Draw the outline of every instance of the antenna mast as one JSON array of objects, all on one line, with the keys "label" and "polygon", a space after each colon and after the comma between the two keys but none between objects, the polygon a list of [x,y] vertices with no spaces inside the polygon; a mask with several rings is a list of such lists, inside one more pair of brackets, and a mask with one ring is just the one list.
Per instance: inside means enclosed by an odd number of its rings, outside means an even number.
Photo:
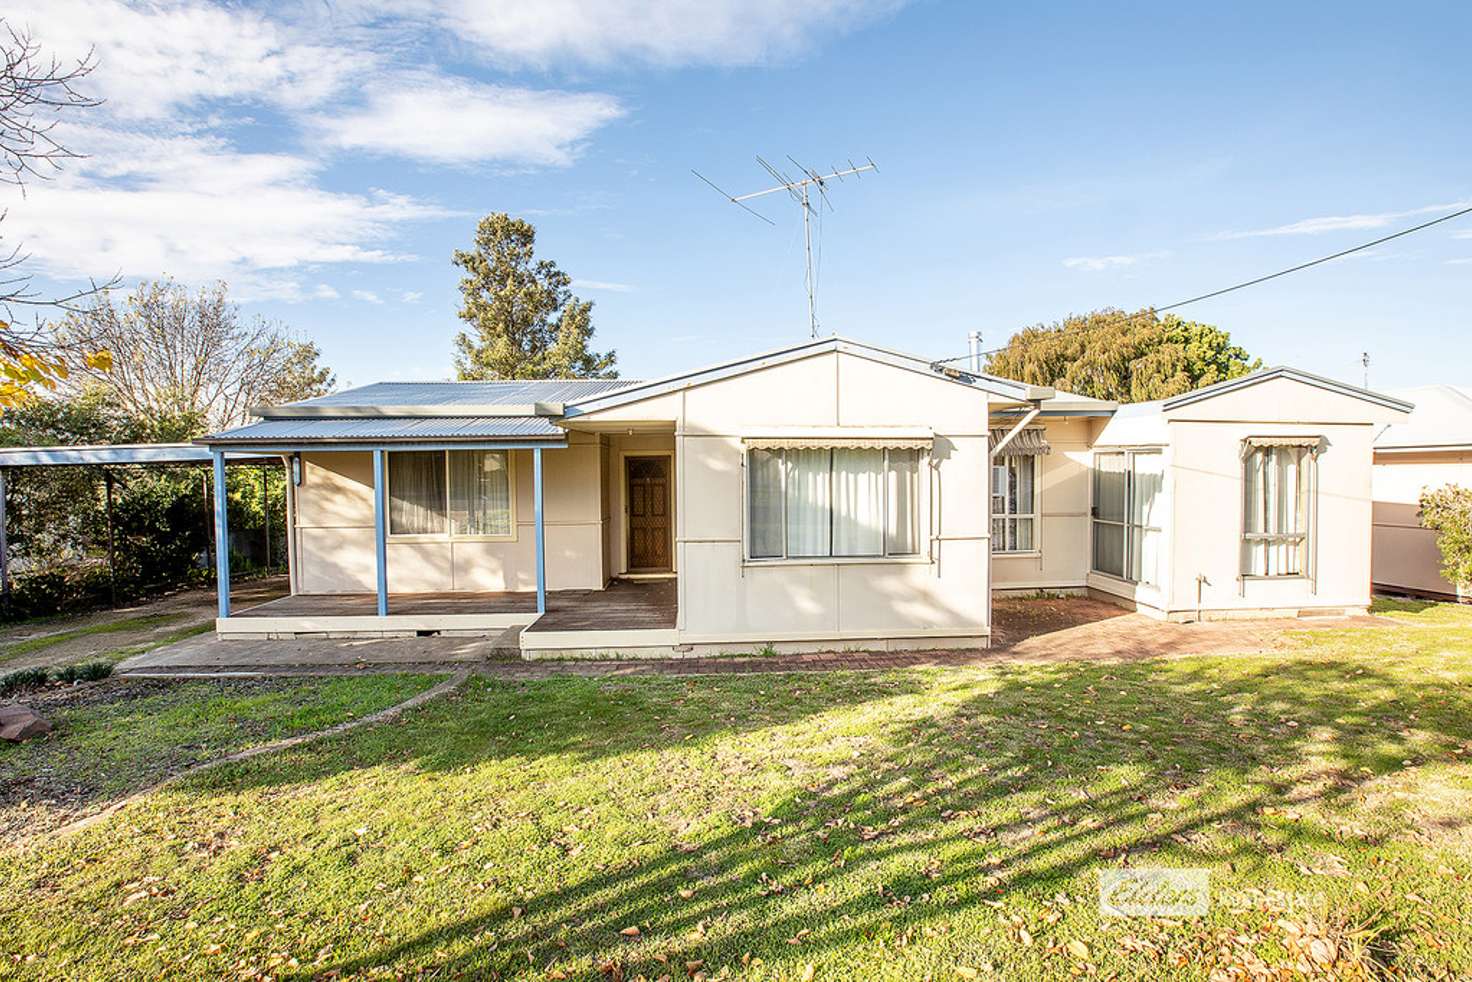
[{"label": "antenna mast", "polygon": [[770,224],[776,224],[746,205],[746,201],[783,191],[787,192],[801,208],[804,222],[805,278],[810,325],[810,337],[818,337],[818,321],[816,311],[816,283],[813,257],[811,219],[819,214],[810,199],[810,189],[815,188],[823,204],[833,210],[826,193],[827,182],[853,175],[857,179],[863,172],[879,170],[872,160],[866,157],[866,165],[855,165],[851,159],[847,169],[833,168],[829,173],[823,174],[799,164],[789,156],[788,160],[804,175],[802,179],[794,179],[758,156],[757,162],[779,183],[766,189],[734,196],[726,192],[698,172],[691,170],[695,175],[731,202]]}]

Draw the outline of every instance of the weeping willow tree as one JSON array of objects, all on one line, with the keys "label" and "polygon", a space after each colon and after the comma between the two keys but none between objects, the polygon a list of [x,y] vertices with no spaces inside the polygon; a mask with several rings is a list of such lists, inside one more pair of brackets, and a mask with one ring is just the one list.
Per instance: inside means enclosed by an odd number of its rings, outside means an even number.
[{"label": "weeping willow tree", "polygon": [[987,368],[991,373],[1035,385],[1045,385],[1101,399],[1134,402],[1166,398],[1246,374],[1263,366],[1261,361],[1231,341],[1229,333],[1214,326],[1147,309],[1132,314],[1116,309],[1106,309],[1083,315],[1071,315],[1056,323],[1025,328],[1012,336],[1006,347],[990,355]]}]

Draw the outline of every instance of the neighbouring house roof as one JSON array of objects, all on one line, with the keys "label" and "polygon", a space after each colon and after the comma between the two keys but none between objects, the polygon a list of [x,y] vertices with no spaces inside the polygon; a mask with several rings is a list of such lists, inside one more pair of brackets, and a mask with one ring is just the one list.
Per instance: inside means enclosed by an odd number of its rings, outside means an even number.
[{"label": "neighbouring house roof", "polygon": [[1208,386],[1177,396],[1163,400],[1161,404],[1163,411],[1169,411],[1278,378],[1286,378],[1333,392],[1337,394],[1359,399],[1387,408],[1407,412],[1413,409],[1412,404],[1385,394],[1354,386],[1285,366],[1278,366],[1264,369]]},{"label": "neighbouring house roof", "polygon": [[1414,403],[1415,407],[1407,421],[1390,425],[1375,440],[1376,451],[1453,449],[1472,446],[1472,388],[1442,384],[1434,384],[1395,391],[1396,396]]},{"label": "neighbouring house roof", "polygon": [[895,351],[834,335],[632,385],[626,388],[569,402],[565,409],[568,418],[611,408],[829,352],[840,352],[984,391],[1005,400],[1025,402],[1053,399],[1055,390],[959,369]]}]

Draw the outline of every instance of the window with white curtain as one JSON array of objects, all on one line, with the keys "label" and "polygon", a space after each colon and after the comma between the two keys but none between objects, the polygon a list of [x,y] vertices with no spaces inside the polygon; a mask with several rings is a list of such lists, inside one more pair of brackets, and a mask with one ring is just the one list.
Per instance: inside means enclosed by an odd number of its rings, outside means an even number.
[{"label": "window with white curtain", "polygon": [[992,468],[992,524],[991,549],[993,553],[1026,552],[1036,550],[1036,457],[1032,455],[1004,455],[994,458]]},{"label": "window with white curtain", "polygon": [[1245,576],[1307,576],[1310,544],[1310,502],[1313,455],[1307,446],[1260,446],[1249,448],[1244,457],[1244,513],[1242,555],[1242,571]]},{"label": "window with white curtain", "polygon": [[1093,473],[1092,546],[1092,570],[1139,583],[1157,585],[1163,525],[1163,457],[1157,450],[1095,454]]},{"label": "window with white curtain", "polygon": [[514,528],[509,452],[497,450],[451,451],[396,451],[388,453],[388,477],[389,533],[395,535],[421,535],[475,538],[513,536]]},{"label": "window with white curtain", "polygon": [[752,449],[747,456],[748,506],[747,548],[750,559],[910,556],[919,553],[919,497],[920,451],[907,449],[833,448],[790,448],[782,449]]}]

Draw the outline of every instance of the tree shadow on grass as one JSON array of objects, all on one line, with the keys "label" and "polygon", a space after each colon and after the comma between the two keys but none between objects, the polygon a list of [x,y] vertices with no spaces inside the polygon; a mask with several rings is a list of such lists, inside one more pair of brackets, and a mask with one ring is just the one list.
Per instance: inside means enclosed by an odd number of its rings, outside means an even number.
[{"label": "tree shadow on grass", "polygon": [[[942,680],[934,713],[904,715],[876,724],[871,755],[793,789],[761,814],[739,808],[712,832],[686,842],[651,823],[651,840],[603,869],[561,858],[557,886],[493,903],[485,913],[434,926],[305,972],[352,974],[380,966],[432,965],[446,974],[542,972],[549,964],[586,972],[608,958],[630,977],[670,972],[654,955],[734,965],[747,951],[773,964],[815,958],[1015,894],[1044,899],[1074,883],[1079,874],[1165,852],[1211,868],[1259,864],[1286,850],[1347,848],[1345,836],[1321,824],[1293,822],[1275,810],[1348,804],[1367,782],[1424,756],[1450,752],[1472,738],[1472,698],[1457,686],[1429,680],[1410,698],[1406,678],[1326,661],[1265,659],[1226,674],[1219,663],[1009,666]],[[413,763],[428,770],[455,771],[496,755],[570,754],[597,766],[616,766],[619,753],[643,749],[666,750],[797,723],[812,716],[937,686],[934,676],[766,677],[767,690],[784,695],[747,714],[728,704],[753,697],[754,682],[728,679],[605,683],[561,679],[477,696],[417,717],[397,740],[325,752],[280,770],[266,766],[220,780],[222,790],[260,783],[309,781],[338,769],[344,752],[358,767],[413,745]],[[646,716],[671,697],[685,699],[676,722]],[[523,728],[494,726],[490,718],[514,705]],[[590,684],[606,696],[603,713],[586,709]],[[638,940],[619,934],[633,924],[642,928]],[[726,716],[708,712],[725,699]]]}]

